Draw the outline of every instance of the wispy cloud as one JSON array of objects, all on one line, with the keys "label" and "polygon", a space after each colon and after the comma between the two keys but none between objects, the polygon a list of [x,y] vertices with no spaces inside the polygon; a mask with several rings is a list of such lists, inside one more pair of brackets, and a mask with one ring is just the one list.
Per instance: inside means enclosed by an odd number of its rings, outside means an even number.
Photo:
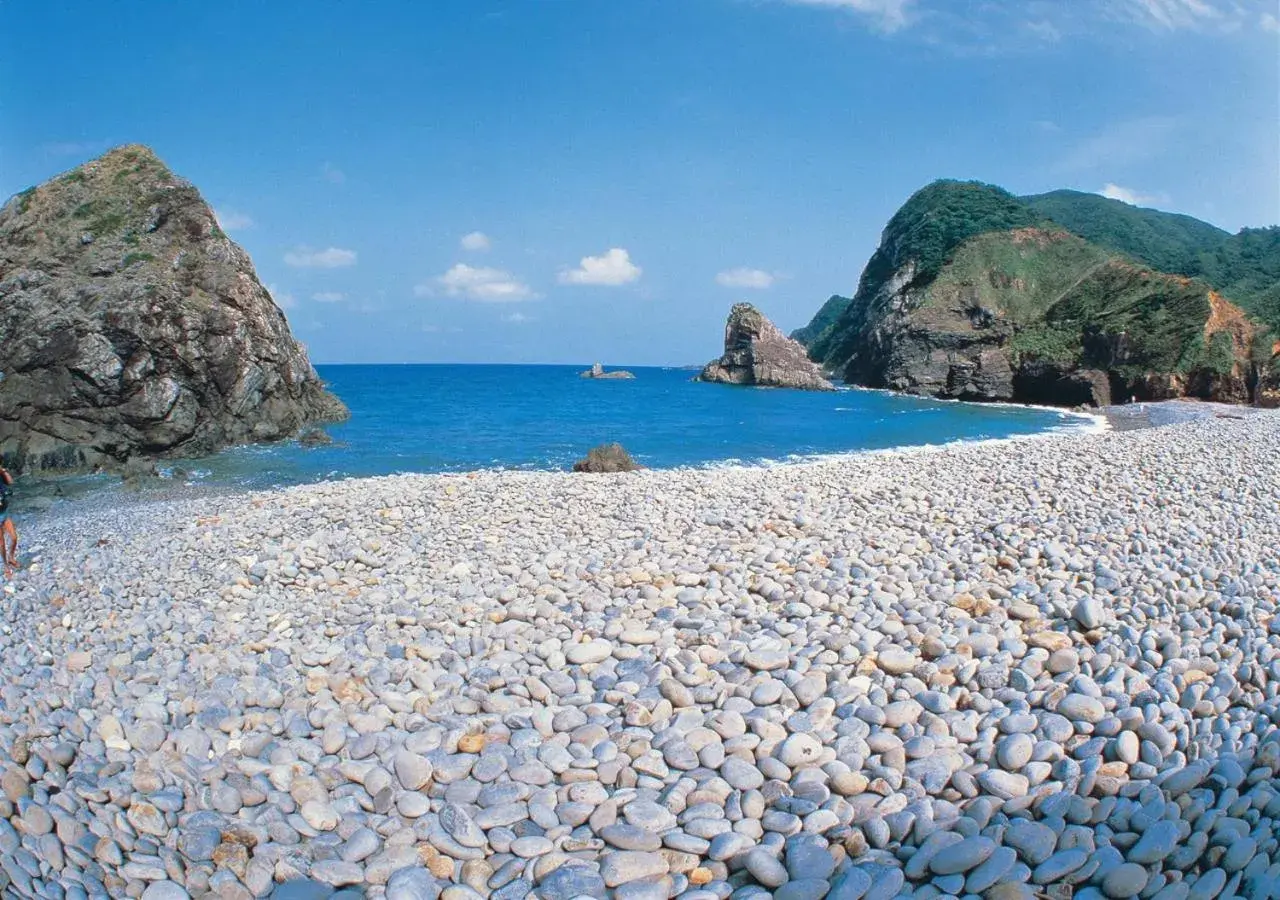
[{"label": "wispy cloud", "polygon": [[1161,203],[1168,203],[1168,195],[1160,194],[1145,194],[1133,189],[1108,182],[1098,193],[1102,196],[1136,206],[1148,206]]},{"label": "wispy cloud", "polygon": [[312,293],[311,299],[317,302],[324,303],[337,303],[342,302],[345,298],[344,293],[329,291]]},{"label": "wispy cloud", "polygon": [[474,231],[463,236],[460,240],[460,245],[463,250],[477,252],[486,251],[491,248],[491,240],[485,233],[478,231]]},{"label": "wispy cloud", "polygon": [[219,225],[224,231],[231,232],[252,228],[257,223],[247,214],[229,209],[219,209],[214,212]]},{"label": "wispy cloud", "polygon": [[449,296],[461,297],[481,302],[514,302],[536,299],[536,295],[529,286],[505,271],[494,268],[474,267],[459,262],[432,282],[417,285],[414,290],[415,295],[421,297],[433,296],[441,292]]},{"label": "wispy cloud", "polygon": [[1113,169],[1145,161],[1168,147],[1181,122],[1178,118],[1170,116],[1147,116],[1114,123],[1078,143],[1059,159],[1053,169],[1063,173],[1082,172],[1100,169]]},{"label": "wispy cloud", "polygon": [[715,278],[717,284],[730,288],[757,289],[767,289],[775,283],[777,276],[764,270],[742,267],[719,272]]},{"label": "wispy cloud", "polygon": [[302,247],[284,254],[284,262],[291,267],[306,268],[339,268],[355,265],[357,261],[357,255],[355,251],[334,247],[330,247],[323,250],[312,250],[306,247]]},{"label": "wispy cloud", "polygon": [[641,277],[642,269],[632,262],[628,250],[621,248],[611,248],[601,255],[583,257],[577,268],[562,270],[558,277],[559,283],[573,285],[619,286],[634,282]]},{"label": "wispy cloud", "polygon": [[517,311],[502,316],[502,321],[513,324],[523,324],[529,322],[534,321],[534,317],[525,314]]},{"label": "wispy cloud", "polygon": [[346,176],[343,171],[329,162],[326,161],[321,168],[321,176],[327,181],[333,184],[341,184],[345,182]]},{"label": "wispy cloud", "polygon": [[1234,16],[1237,10],[1233,4],[1220,3],[1215,0],[1122,0],[1112,4],[1121,15],[1128,15],[1140,23],[1152,28],[1167,30],[1189,29],[1196,30],[1220,24]]},{"label": "wispy cloud", "polygon": [[294,296],[287,291],[278,288],[273,284],[268,284],[266,288],[276,305],[282,309],[292,309],[297,305]]},{"label": "wispy cloud", "polygon": [[873,30],[888,35],[906,34],[924,43],[964,55],[1028,52],[1069,39],[1095,39],[1114,34],[1117,27],[1142,28],[1152,33],[1195,32],[1207,34],[1247,33],[1251,29],[1280,29],[1280,21],[1274,12],[1259,12],[1257,8],[1270,0],[973,0],[963,3],[958,0],[773,0],[793,6],[819,8],[850,14]]},{"label": "wispy cloud", "polygon": [[886,32],[896,31],[906,26],[911,20],[911,14],[917,0],[782,0],[792,5],[836,9],[855,14],[865,19],[872,28]]}]

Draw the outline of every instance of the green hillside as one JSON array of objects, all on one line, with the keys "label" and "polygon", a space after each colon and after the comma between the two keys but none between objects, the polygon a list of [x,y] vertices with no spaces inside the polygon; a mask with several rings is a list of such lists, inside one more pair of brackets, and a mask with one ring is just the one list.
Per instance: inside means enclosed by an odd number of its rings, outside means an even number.
[{"label": "green hillside", "polygon": [[1163,272],[1201,279],[1272,327],[1280,331],[1280,228],[1246,229],[1235,235],[1189,216],[1138,207],[1093,194],[1064,190],[1020,198],[1035,212],[1093,243],[1120,253]]},{"label": "green hillside", "polygon": [[938,180],[917,192],[895,213],[884,231],[880,247],[867,266],[862,279],[878,280],[886,271],[899,269],[908,259],[915,262],[914,284],[926,285],[941,269],[952,250],[969,238],[985,232],[1007,230],[1035,225],[1041,220],[1037,213],[1013,195],[997,187],[974,181]]},{"label": "green hillside", "polygon": [[1038,402],[1098,402],[1113,390],[1148,397],[1192,395],[1240,402],[1275,381],[1280,368],[1272,350],[1273,334],[1280,333],[1280,228],[1252,229],[1233,235],[1193,218],[1134,207],[1105,198],[1066,190],[1020,199],[993,185],[939,180],[915,193],[890,220],[850,302],[825,305],[809,326],[796,332],[814,359],[851,382],[967,399],[1012,399],[1034,393]]},{"label": "green hillside", "polygon": [[1102,247],[1125,254],[1166,273],[1195,276],[1200,253],[1217,247],[1231,237],[1230,233],[1192,217],[1139,207],[1098,195],[1069,190],[1060,190],[1044,194],[1022,197],[1022,201],[1045,218]]},{"label": "green hillside", "polygon": [[821,339],[823,335],[844,313],[853,298],[832,295],[823,305],[806,326],[792,332],[790,337],[807,347],[812,346]]},{"label": "green hillside", "polygon": [[[988,321],[987,327],[1006,325],[1011,333],[1007,345],[1013,366],[1029,360],[1047,360],[1059,365],[1108,367],[1129,378],[1150,371],[1184,374],[1204,368],[1223,375],[1232,368],[1232,354],[1213,353],[1203,337],[1211,312],[1208,285],[1194,280],[1152,272],[1063,230],[1021,229],[981,234],[961,244],[927,290],[918,309],[939,334],[951,326],[958,332],[969,331],[979,315]],[[1123,346],[1091,342],[1091,335],[1124,335]]]}]

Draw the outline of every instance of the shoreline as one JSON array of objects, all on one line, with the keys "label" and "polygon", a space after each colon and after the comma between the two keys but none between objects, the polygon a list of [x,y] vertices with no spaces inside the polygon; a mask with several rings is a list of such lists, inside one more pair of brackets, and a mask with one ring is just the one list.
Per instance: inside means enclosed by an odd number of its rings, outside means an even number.
[{"label": "shoreline", "polygon": [[[370,898],[504,897],[718,900],[733,893],[866,898],[869,886],[983,895],[990,876],[1022,899],[1054,885],[1147,887],[1184,881],[1211,897],[1222,887],[1247,896],[1280,862],[1280,694],[1266,677],[1235,677],[1280,661],[1280,457],[1280,412],[1131,431],[1060,432],[1003,441],[864,453],[776,467],[649,470],[618,476],[507,472],[381,476],[95,512],[42,527],[43,557],[7,585],[0,626],[0,874],[23,896],[39,883],[83,884],[90,896],[269,896],[279,882],[306,882],[316,898],[356,885]],[[1217,847],[1200,810],[1235,798],[1257,812],[1231,828],[1232,848]],[[31,872],[13,854],[9,834],[40,849]],[[1158,802],[1168,826],[1133,825],[1144,805]]]},{"label": "shoreline", "polygon": [[[156,510],[225,498],[249,498],[302,488],[393,478],[471,478],[481,476],[583,476],[563,469],[516,469],[495,467],[454,472],[404,472],[365,476],[345,476],[298,483],[256,487],[213,481],[174,481],[167,475],[144,479],[142,489],[125,488],[117,476],[105,474],[103,484],[86,487],[79,496],[54,498],[51,503],[34,508],[20,501],[13,506],[14,517],[24,528],[24,549],[32,546],[25,536],[36,537],[64,525],[73,527],[87,516],[101,515],[108,518],[125,510]],[[698,464],[640,470],[647,472],[721,472],[733,470],[766,470],[836,463],[868,456],[909,456],[952,448],[995,446],[1035,441],[1065,435],[1085,435],[1148,429],[1215,418],[1233,419],[1272,412],[1264,409],[1181,399],[1106,407],[1093,411],[1020,404],[1001,405],[1059,413],[1078,422],[1053,426],[1039,432],[994,438],[960,438],[949,441],[745,461],[735,458]],[[881,389],[850,387],[854,390],[881,392]],[[47,480],[42,486],[56,485],[59,479]],[[179,467],[183,460],[162,461]],[[963,403],[968,401],[950,400],[942,402]],[[97,476],[69,476],[78,479]]]},{"label": "shoreline", "polygon": [[[212,495],[241,495],[283,490],[294,487],[404,475],[468,476],[480,473],[568,474],[568,469],[489,467],[451,472],[393,472],[376,475],[348,475],[287,484],[248,486],[200,478],[177,481],[165,474],[141,478],[141,489],[125,487],[120,476],[113,473],[36,477],[21,487],[35,487],[35,502],[20,494],[12,509],[18,518],[74,516],[87,507],[119,506],[132,507],[163,503],[180,503]],[[1010,403],[998,406],[1057,413],[1067,419],[1080,420],[1078,424],[1057,424],[1038,432],[993,438],[958,438],[946,441],[783,456],[746,461],[736,457],[650,469],[654,471],[692,471],[734,468],[770,468],[854,457],[864,454],[897,454],[947,446],[993,444],[1065,433],[1092,433],[1106,430],[1109,420],[1104,414],[1064,408]],[[155,461],[158,469],[183,468],[192,461],[178,458]],[[898,395],[892,391],[843,385],[842,390],[865,391]],[[940,402],[965,404],[971,401],[944,400]],[[936,399],[902,395],[914,399]],[[988,408],[992,404],[971,403]],[[65,493],[69,485],[72,495]]]}]

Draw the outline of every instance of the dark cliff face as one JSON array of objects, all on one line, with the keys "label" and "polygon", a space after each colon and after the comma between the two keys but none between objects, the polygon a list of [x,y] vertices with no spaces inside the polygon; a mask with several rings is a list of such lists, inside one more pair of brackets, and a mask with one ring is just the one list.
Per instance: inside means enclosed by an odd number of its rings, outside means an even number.
[{"label": "dark cliff face", "polygon": [[194,187],[173,175],[148,148],[125,146],[11,199],[0,211],[0,455],[17,471],[55,471],[117,466],[133,457],[201,455],[234,443],[279,439],[293,435],[305,424],[345,418],[346,408],[324,388],[281,312],[258,280],[248,255],[222,233],[211,210]]},{"label": "dark cliff face", "polygon": [[1028,402],[1069,406],[1189,396],[1231,402],[1273,403],[1280,385],[1280,362],[1268,327],[1199,280],[1158,272],[1087,241],[1048,221],[1017,198],[990,186],[942,181],[917,193],[890,222],[850,304],[810,347],[811,356],[852,383],[957,399]]},{"label": "dark cliff face", "polygon": [[809,360],[802,345],[787,337],[752,305],[740,302],[732,308],[726,323],[724,353],[720,358],[708,364],[699,376],[699,380],[729,384],[766,386],[816,390],[834,390],[833,386],[823,377],[819,366]]}]

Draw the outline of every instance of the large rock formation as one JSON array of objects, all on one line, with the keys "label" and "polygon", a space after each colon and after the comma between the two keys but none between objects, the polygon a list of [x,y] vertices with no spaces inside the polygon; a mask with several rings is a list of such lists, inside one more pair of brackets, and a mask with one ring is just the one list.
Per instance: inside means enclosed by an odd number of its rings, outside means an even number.
[{"label": "large rock formation", "polygon": [[820,367],[808,359],[803,346],[785,335],[751,304],[738,303],[731,309],[725,329],[724,355],[706,366],[698,377],[700,381],[817,390],[834,390],[833,385],[823,377]]},{"label": "large rock formation", "polygon": [[1173,259],[1187,257],[1187,246],[1218,231],[1203,223],[1193,230],[1183,219],[1148,210],[1112,212],[1103,198],[1054,196],[1053,209],[1087,207],[1079,220],[1096,224],[1105,212],[1107,245],[1091,242],[1045,218],[1037,198],[1017,198],[991,185],[940,181],[916,193],[890,221],[851,301],[831,320],[829,303],[807,330],[809,356],[852,383],[957,399],[1011,401],[1073,406],[1189,396],[1226,402],[1273,404],[1280,395],[1280,348],[1267,324],[1280,315],[1280,285],[1264,283],[1272,267],[1280,274],[1280,243],[1270,231],[1222,237],[1205,272],[1232,286],[1247,311],[1198,278],[1161,272],[1116,252],[1115,245]]},{"label": "large rock formation", "polygon": [[148,147],[125,146],[12,198],[0,213],[0,456],[17,471],[54,471],[117,466],[134,457],[197,456],[234,443],[282,439],[309,423],[345,418],[346,408],[324,388],[281,312],[256,276],[248,255],[222,232],[211,209],[192,185],[173,175]]}]

